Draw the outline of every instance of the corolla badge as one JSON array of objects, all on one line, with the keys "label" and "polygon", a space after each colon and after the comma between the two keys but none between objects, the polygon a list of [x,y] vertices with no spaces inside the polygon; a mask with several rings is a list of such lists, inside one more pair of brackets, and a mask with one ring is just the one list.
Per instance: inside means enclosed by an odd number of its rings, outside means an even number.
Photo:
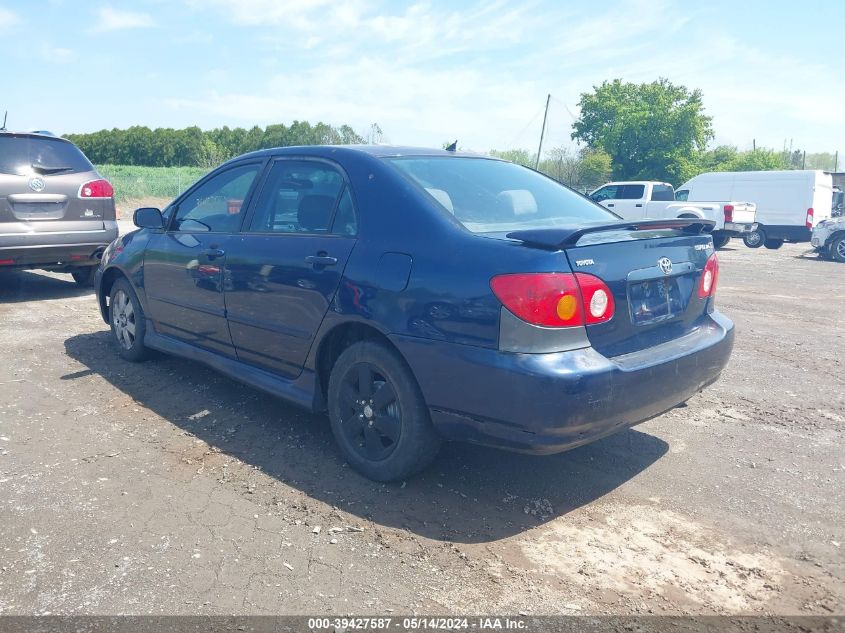
[{"label": "corolla badge", "polygon": [[667,257],[662,257],[657,261],[658,266],[662,272],[666,275],[672,274],[673,266],[672,261]]},{"label": "corolla badge", "polygon": [[36,192],[40,192],[45,189],[46,185],[43,179],[39,177],[34,177],[29,180],[28,184],[31,189]]}]

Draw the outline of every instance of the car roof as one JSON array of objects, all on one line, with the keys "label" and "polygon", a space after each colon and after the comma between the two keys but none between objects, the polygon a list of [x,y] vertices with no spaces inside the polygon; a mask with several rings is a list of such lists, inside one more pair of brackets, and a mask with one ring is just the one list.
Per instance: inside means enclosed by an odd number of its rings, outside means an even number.
[{"label": "car roof", "polygon": [[457,156],[479,158],[500,159],[475,153],[459,151],[450,151],[443,149],[385,145],[309,145],[305,146],[292,146],[263,149],[240,156],[233,160],[249,157],[255,157],[285,155],[308,155],[329,158],[334,155],[341,154],[349,155],[358,154],[364,154],[379,158],[412,156],[453,157]]},{"label": "car roof", "polygon": [[8,136],[13,137],[24,137],[48,139],[62,141],[68,143],[72,143],[69,140],[55,135],[50,132],[44,131],[22,131],[0,130],[0,137]]}]

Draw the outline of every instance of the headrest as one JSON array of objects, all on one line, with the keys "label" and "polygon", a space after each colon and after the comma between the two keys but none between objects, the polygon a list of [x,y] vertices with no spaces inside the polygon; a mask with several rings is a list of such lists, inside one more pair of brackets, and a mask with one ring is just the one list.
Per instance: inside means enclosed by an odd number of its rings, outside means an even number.
[{"label": "headrest", "polygon": [[451,199],[448,193],[444,190],[433,188],[426,188],[426,190],[432,197],[450,212],[454,214],[454,207]]},{"label": "headrest", "polygon": [[527,190],[505,190],[498,194],[497,198],[511,209],[515,216],[536,213],[538,209],[536,200],[531,192]]},{"label": "headrest", "polygon": [[335,201],[334,197],[322,195],[307,195],[302,198],[299,204],[297,213],[298,223],[302,229],[310,231],[327,231]]}]

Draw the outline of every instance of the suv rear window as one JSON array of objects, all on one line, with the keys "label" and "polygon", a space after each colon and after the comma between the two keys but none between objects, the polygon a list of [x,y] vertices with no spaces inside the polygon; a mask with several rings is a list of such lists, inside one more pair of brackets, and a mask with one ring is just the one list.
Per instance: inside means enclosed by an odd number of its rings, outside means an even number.
[{"label": "suv rear window", "polygon": [[0,135],[0,173],[26,176],[75,173],[93,171],[93,166],[79,149],[70,142],[58,139],[28,136]]},{"label": "suv rear window", "polygon": [[618,217],[597,204],[538,172],[508,162],[484,158],[419,156],[387,159],[400,171],[420,186],[443,208],[450,213],[467,229],[476,233],[491,233],[533,228],[546,228],[591,222],[612,221]]}]

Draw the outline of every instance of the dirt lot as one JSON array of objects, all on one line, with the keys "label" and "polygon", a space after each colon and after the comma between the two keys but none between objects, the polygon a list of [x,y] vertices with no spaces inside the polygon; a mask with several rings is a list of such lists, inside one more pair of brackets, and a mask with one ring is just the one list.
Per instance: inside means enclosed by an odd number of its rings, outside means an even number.
[{"label": "dirt lot", "polygon": [[137,366],[117,359],[91,293],[79,289],[65,275],[24,272],[0,275],[0,589],[0,614],[408,613],[707,613],[844,614],[845,602],[845,266],[802,256],[802,245],[754,252],[737,244],[721,252],[720,308],[737,322],[737,344],[731,364],[719,382],[682,408],[598,443],[553,457],[528,457],[463,445],[448,445],[429,471],[400,485],[376,485],[355,474],[339,460],[325,418],[309,415],[194,363],[165,356]]}]

